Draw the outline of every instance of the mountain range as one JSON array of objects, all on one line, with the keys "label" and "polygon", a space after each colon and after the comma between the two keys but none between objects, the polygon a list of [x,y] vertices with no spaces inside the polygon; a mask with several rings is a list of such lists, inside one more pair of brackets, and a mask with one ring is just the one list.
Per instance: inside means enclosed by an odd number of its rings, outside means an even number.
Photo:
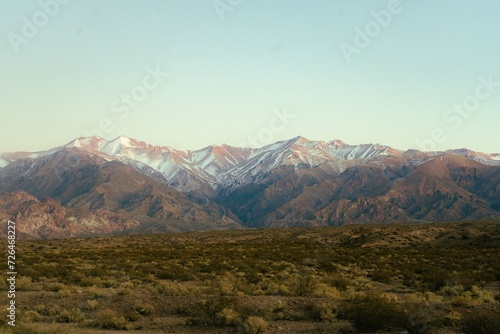
[{"label": "mountain range", "polygon": [[97,137],[79,138],[64,145],[40,152],[15,152],[0,154],[0,220],[17,220],[19,235],[28,238],[46,238],[114,234],[148,233],[257,227],[280,227],[402,222],[409,223],[475,219],[500,216],[500,154],[488,154],[462,149],[439,152],[403,151],[379,144],[349,145],[341,141],[314,141],[299,137],[258,148],[242,148],[225,145],[215,145],[192,151],[184,151],[165,146],[156,146],[121,136],[110,141]]}]

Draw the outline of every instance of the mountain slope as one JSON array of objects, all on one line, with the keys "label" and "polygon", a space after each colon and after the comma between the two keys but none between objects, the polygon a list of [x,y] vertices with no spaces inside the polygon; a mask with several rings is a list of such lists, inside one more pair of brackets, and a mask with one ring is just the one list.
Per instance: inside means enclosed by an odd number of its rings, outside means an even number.
[{"label": "mountain slope", "polygon": [[192,151],[182,151],[166,146],[155,146],[130,138],[121,136],[110,141],[97,137],[79,138],[63,146],[42,152],[30,153],[24,152],[0,154],[0,168],[16,160],[46,156],[66,148],[77,148],[109,160],[117,160],[141,170],[148,169],[148,173],[159,179],[163,179],[166,183],[184,192],[192,192],[211,197],[221,190],[227,191],[262,180],[263,176],[282,166],[291,166],[295,169],[312,168],[326,164],[331,169],[339,173],[352,166],[372,162],[383,164],[393,158],[402,158],[404,163],[417,164],[437,156],[449,153],[465,156],[487,165],[500,166],[500,154],[486,154],[465,149],[426,153],[413,150],[404,152],[390,147],[376,144],[350,145],[338,140],[328,142],[320,141],[313,141],[300,137],[268,145],[257,149],[232,147],[228,145],[215,145]]},{"label": "mountain slope", "polygon": [[277,169],[257,184],[248,185],[222,195],[219,199],[221,203],[236,213],[246,225],[259,227],[313,225],[337,225],[349,223],[443,221],[480,218],[499,215],[500,181],[500,167],[484,165],[465,157],[447,153],[439,156],[412,163],[410,158],[380,159],[349,167],[343,173],[326,172],[320,167],[298,170],[289,168],[287,172]]},{"label": "mountain slope", "polygon": [[[16,222],[16,235],[21,238],[37,239],[54,238],[64,238],[78,236],[103,235],[117,233],[122,233],[139,225],[140,223],[134,220],[121,220],[116,216],[109,215],[105,217],[83,210],[66,208],[54,199],[47,198],[41,201],[34,196],[22,191],[0,195],[0,217],[3,221],[12,220]],[[1,235],[5,235],[5,229],[2,229]]]},{"label": "mountain slope", "polygon": [[[23,191],[32,195],[38,200],[53,200],[74,214],[75,219],[81,216],[96,216],[119,225],[112,228],[112,232],[123,233],[137,232],[141,233],[175,231],[198,230],[225,228],[238,228],[242,226],[230,218],[231,214],[218,205],[207,201],[202,205],[193,202],[180,192],[118,161],[110,161],[77,148],[66,148],[49,155],[34,159],[19,160],[0,170],[0,177],[3,181],[0,186],[0,194],[5,194]],[[80,230],[76,229],[73,234],[78,234]],[[60,216],[67,217],[66,212]],[[10,214],[19,214],[19,211]]]},{"label": "mountain slope", "polygon": [[182,151],[166,146],[154,146],[128,137],[119,137],[110,141],[97,137],[77,139],[65,145],[42,152],[30,153],[8,153],[0,155],[0,195],[25,191],[40,201],[51,199],[62,205],[66,213],[60,217],[95,217],[116,224],[109,228],[115,233],[147,232],[241,227],[240,222],[249,227],[318,225],[334,225],[377,222],[423,222],[471,219],[496,216],[500,214],[500,155],[480,153],[465,149],[438,152],[402,151],[378,144],[349,145],[339,140],[324,142],[298,137],[257,148],[239,148],[226,145],[215,145],[192,151]]}]

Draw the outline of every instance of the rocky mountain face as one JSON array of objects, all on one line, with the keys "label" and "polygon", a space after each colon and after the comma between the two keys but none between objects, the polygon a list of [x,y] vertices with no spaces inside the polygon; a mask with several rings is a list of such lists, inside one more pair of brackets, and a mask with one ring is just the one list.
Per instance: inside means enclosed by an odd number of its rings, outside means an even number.
[{"label": "rocky mountain face", "polygon": [[195,203],[186,195],[174,189],[155,178],[119,161],[109,160],[77,148],[65,148],[53,153],[32,159],[23,159],[15,161],[0,170],[0,201],[0,214],[16,221],[19,231],[33,237],[61,237],[106,234],[146,233],[241,228],[238,218],[219,205],[208,200],[201,204]]},{"label": "rocky mountain face", "polygon": [[283,227],[313,225],[336,225],[378,222],[428,222],[484,218],[500,215],[500,155],[480,153],[464,149],[439,152],[402,151],[380,145],[348,145],[341,141],[312,141],[299,137],[258,148],[238,148],[227,145],[211,146],[195,151],[181,151],[165,146],[155,146],[123,136],[110,141],[94,137],[77,139],[65,145],[42,152],[30,153],[21,152],[0,154],[0,217],[19,220],[26,236],[37,238],[106,234],[146,233],[251,227]]}]

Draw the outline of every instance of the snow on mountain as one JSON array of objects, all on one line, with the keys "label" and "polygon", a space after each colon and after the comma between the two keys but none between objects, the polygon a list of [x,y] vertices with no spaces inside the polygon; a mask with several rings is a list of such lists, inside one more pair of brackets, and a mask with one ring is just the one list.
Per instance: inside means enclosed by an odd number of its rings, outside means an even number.
[{"label": "snow on mountain", "polygon": [[338,140],[329,142],[319,141],[311,141],[303,137],[297,137],[287,141],[283,141],[268,145],[254,151],[252,155],[243,163],[236,166],[223,175],[219,180],[219,184],[224,188],[235,188],[251,182],[258,182],[274,169],[281,166],[289,166],[295,169],[311,168],[326,164],[331,168],[340,173],[351,164],[346,161],[353,160],[368,160],[379,156],[396,155],[400,155],[404,153],[386,146],[374,145],[348,145]]},{"label": "snow on mountain", "polygon": [[449,150],[445,152],[463,156],[487,165],[500,166],[500,154],[488,154],[477,152],[463,148],[461,149]]},{"label": "snow on mountain", "polygon": [[80,137],[63,146],[65,148],[73,147],[78,148],[79,148],[91,151],[92,150],[100,150],[107,142],[106,140],[100,137]]},{"label": "snow on mountain", "polygon": [[13,162],[18,160],[27,159],[34,159],[48,155],[58,152],[58,151],[62,149],[60,147],[56,147],[46,151],[32,152],[12,152],[0,154],[0,167],[4,167]]},{"label": "snow on mountain", "polygon": [[282,151],[288,153],[280,163],[297,167],[301,166],[306,167],[314,167],[327,162],[342,160],[355,160],[368,159],[379,156],[390,155],[400,155],[404,152],[385,146],[368,144],[364,145],[348,145],[338,140],[329,142],[319,141],[311,141],[302,137],[297,137],[288,141],[280,142],[282,146],[276,147],[275,145],[280,143],[273,144],[272,146],[262,148],[261,151]]},{"label": "snow on mountain", "polygon": [[257,149],[235,147],[227,145],[213,145],[197,150],[182,151],[166,146],[156,146],[124,136],[121,136],[109,141],[99,137],[79,138],[65,145],[46,151],[31,153],[24,152],[0,154],[0,168],[18,159],[33,158],[52,154],[66,148],[77,148],[102,157],[109,161],[115,159],[135,167],[140,170],[151,168],[147,173],[151,174],[153,170],[161,174],[169,184],[183,191],[198,190],[203,184],[214,190],[218,188],[235,188],[253,182],[258,182],[275,169],[281,166],[287,166],[293,169],[313,168],[322,165],[341,172],[354,164],[367,162],[384,163],[384,159],[391,156],[404,158],[407,163],[416,165],[445,153],[451,153],[465,156],[485,164],[500,165],[500,154],[485,154],[463,149],[429,153],[411,150],[405,152],[377,144],[349,145],[339,140],[326,141],[313,141],[300,137],[274,143]]},{"label": "snow on mountain", "polygon": [[89,138],[80,138],[64,146],[67,147],[76,147],[97,154],[104,154],[141,169],[146,165],[161,173],[168,183],[184,191],[194,190],[198,187],[200,182],[204,182],[214,189],[217,185],[217,179],[219,175],[247,159],[251,153],[253,149],[237,148],[226,145],[218,146],[210,146],[196,151],[182,151],[166,146],[155,146],[130,138],[121,136],[109,141],[97,137]]},{"label": "snow on mountain", "polygon": [[499,161],[500,159],[500,154],[490,154],[488,155],[491,160]]},{"label": "snow on mountain", "polygon": [[336,158],[346,160],[350,160],[367,159],[382,155],[400,155],[404,152],[392,148],[387,146],[383,146],[378,144],[348,145],[339,146],[334,144],[328,143],[326,149],[326,151]]}]

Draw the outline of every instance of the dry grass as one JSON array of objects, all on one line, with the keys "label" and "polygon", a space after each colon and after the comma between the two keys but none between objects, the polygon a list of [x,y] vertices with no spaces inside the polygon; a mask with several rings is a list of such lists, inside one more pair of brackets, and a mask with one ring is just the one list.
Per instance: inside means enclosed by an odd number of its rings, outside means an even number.
[{"label": "dry grass", "polygon": [[[333,327],[337,332],[390,330],[407,331],[411,333],[431,333],[440,330],[470,333],[498,333],[498,313],[500,294],[500,224],[495,222],[421,225],[351,226],[331,228],[299,228],[295,229],[218,232],[37,241],[19,241],[18,281],[19,327],[6,333],[91,333],[116,331],[155,332],[174,331],[186,333],[210,332],[215,333],[313,332],[326,333]],[[479,323],[483,324],[479,331],[473,330]],[[5,319],[0,319],[1,325],[5,329]],[[6,284],[0,284],[0,289],[5,290]]]}]

